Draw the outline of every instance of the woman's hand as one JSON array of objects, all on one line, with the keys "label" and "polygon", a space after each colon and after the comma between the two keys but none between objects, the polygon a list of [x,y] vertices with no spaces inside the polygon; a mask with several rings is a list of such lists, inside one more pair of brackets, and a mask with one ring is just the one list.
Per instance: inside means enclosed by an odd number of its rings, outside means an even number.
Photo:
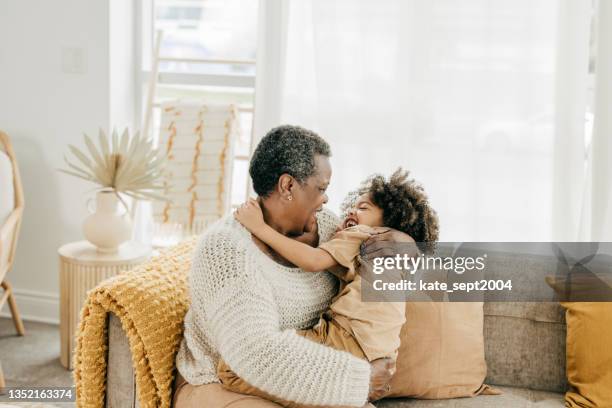
[{"label": "woman's hand", "polygon": [[234,214],[235,219],[237,220],[246,228],[251,232],[254,233],[260,228],[265,227],[265,223],[262,211],[260,206],[257,200],[251,198],[237,209]]},{"label": "woman's hand", "polygon": [[361,257],[365,260],[369,260],[380,257],[394,257],[399,254],[401,256],[407,255],[409,257],[413,257],[418,255],[419,251],[414,239],[405,233],[388,227],[373,227],[373,235],[362,244],[361,253]]},{"label": "woman's hand", "polygon": [[374,360],[370,363],[371,367],[370,385],[368,399],[370,401],[375,401],[382,398],[390,392],[390,382],[396,368],[395,360],[388,358],[381,358]]}]

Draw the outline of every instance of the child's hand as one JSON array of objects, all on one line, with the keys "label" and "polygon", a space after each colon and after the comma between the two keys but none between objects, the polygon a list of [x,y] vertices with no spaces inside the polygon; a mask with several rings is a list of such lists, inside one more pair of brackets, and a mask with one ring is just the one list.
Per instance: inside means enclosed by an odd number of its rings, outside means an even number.
[{"label": "child's hand", "polygon": [[234,214],[235,219],[239,221],[243,226],[253,233],[265,225],[262,211],[259,204],[257,200],[251,198],[237,209]]}]

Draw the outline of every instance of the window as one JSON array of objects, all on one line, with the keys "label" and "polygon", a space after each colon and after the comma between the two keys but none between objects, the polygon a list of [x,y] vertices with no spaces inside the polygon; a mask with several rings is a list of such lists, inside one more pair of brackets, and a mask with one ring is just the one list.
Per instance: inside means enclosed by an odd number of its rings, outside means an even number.
[{"label": "window", "polygon": [[[169,59],[161,63],[161,70],[168,72],[182,72],[253,76],[256,45],[257,2],[253,0],[242,1],[230,0],[155,0],[155,30],[163,30],[164,38],[160,54]],[[225,61],[227,63],[206,63],[184,62],[185,58]],[[250,61],[254,64],[232,64],[231,61]],[[171,60],[176,57],[180,60]]]},{"label": "window", "polygon": [[241,130],[239,138],[236,142],[232,189],[232,204],[237,205],[247,198],[247,172],[251,141],[254,97],[257,11],[258,0],[150,0],[143,3],[141,12],[142,20],[142,95],[143,111],[147,108],[148,86],[154,59],[153,50],[157,36],[161,32],[162,40],[160,46],[158,83],[155,89],[151,125],[152,135],[159,135],[160,112],[158,107],[165,101],[179,98],[183,100],[200,100],[209,103],[233,103],[238,107]]}]

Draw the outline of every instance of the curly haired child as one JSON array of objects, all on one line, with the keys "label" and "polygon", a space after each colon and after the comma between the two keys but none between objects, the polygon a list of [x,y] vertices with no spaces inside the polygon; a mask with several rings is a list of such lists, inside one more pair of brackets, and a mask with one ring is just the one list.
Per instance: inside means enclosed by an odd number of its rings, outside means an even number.
[{"label": "curly haired child", "polygon": [[[371,176],[345,200],[344,208],[346,216],[334,237],[316,248],[289,238],[277,232],[265,223],[259,203],[255,200],[249,200],[236,211],[235,218],[249,231],[295,265],[308,272],[330,271],[340,279],[341,285],[329,308],[312,329],[300,330],[300,334],[314,341],[349,352],[358,357],[371,361],[382,358],[387,358],[394,362],[400,345],[400,330],[405,321],[405,305],[401,302],[363,302],[361,296],[361,277],[356,272],[361,244],[375,233],[375,227],[390,227],[406,233],[412,237],[423,252],[430,253],[434,251],[439,232],[438,214],[430,207],[424,188],[408,177],[408,173],[399,169],[387,179],[380,175]],[[222,360],[218,367],[219,378],[225,387],[235,392],[266,397],[286,407],[300,407],[296,403],[280,400],[253,387],[234,373]]]}]

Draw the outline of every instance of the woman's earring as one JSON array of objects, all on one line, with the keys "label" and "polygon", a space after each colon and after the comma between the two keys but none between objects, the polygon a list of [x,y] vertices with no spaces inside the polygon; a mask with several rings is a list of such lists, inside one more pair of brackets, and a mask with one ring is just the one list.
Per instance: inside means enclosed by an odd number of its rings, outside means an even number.
[{"label": "woman's earring", "polygon": [[291,196],[288,196],[288,200],[291,201],[293,200],[293,196],[289,195]]}]

